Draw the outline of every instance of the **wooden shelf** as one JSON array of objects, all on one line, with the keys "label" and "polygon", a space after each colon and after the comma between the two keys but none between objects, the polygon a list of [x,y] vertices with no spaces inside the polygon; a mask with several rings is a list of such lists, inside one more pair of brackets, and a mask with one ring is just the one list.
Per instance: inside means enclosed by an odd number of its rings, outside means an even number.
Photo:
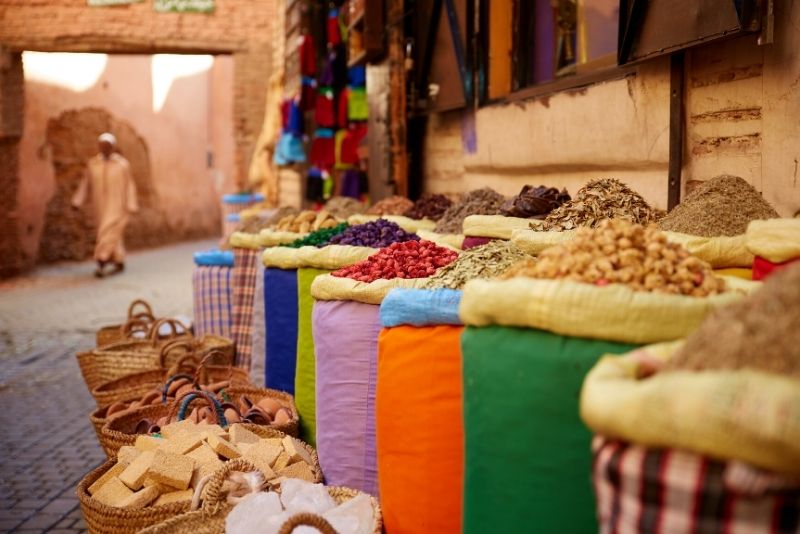
[{"label": "wooden shelf", "polygon": [[368,54],[367,50],[362,50],[359,54],[349,59],[348,63],[348,67],[352,67],[363,64],[366,59]]},{"label": "wooden shelf", "polygon": [[365,12],[361,11],[358,15],[356,15],[355,19],[350,21],[348,25],[348,31],[352,31],[355,27],[361,25],[364,21]]}]

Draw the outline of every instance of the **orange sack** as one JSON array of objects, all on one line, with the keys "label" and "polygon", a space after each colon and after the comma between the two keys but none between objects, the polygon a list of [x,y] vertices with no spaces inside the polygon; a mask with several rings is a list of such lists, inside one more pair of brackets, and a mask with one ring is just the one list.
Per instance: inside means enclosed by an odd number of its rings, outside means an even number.
[{"label": "orange sack", "polygon": [[428,326],[422,327],[400,326],[381,330],[378,343],[378,374],[376,398],[377,455],[379,484],[385,529],[387,534],[429,533],[460,534],[462,522],[463,468],[464,453],[462,411],[462,372],[460,340],[463,326]]}]

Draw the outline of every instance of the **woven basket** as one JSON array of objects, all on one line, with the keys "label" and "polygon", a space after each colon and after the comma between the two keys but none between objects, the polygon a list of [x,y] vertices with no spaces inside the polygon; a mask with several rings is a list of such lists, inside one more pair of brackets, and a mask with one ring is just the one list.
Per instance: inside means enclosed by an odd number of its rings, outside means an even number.
[{"label": "woven basket", "polygon": [[[207,487],[202,509],[179,515],[143,530],[141,534],[225,534],[225,521],[233,506],[225,502],[222,487],[229,474],[233,471],[241,471],[246,472],[255,470],[254,466],[245,460],[238,459],[228,462],[223,468],[216,472]],[[321,532],[337,534],[325,520],[313,514],[298,514],[290,519],[282,528],[281,532],[289,532],[296,526],[303,524],[314,526],[321,525],[326,526],[330,529]],[[328,492],[339,505],[357,496],[360,492],[347,488],[327,487]],[[371,498],[375,517],[374,534],[380,534],[382,530],[381,510],[376,499]]]},{"label": "woven basket", "polygon": [[[177,339],[192,340],[196,351],[203,354],[211,350],[218,350],[226,355],[226,360],[213,362],[220,365],[230,365],[233,361],[234,349],[232,340],[212,335],[207,335],[198,340],[187,334],[178,334],[178,328],[186,328],[175,320],[167,319],[158,321],[152,325],[148,339],[123,341],[87,352],[78,353],[77,358],[84,379],[90,391],[106,382],[134,373],[159,368],[159,357],[161,348],[166,344]],[[173,328],[170,337],[162,338],[157,333],[162,324],[168,324]],[[168,359],[167,365],[174,363]]]},{"label": "woven basket", "polygon": [[[210,361],[223,361],[228,357],[225,353],[215,350],[209,350],[199,363],[199,355],[195,353],[191,342],[184,340],[178,340],[165,345],[159,353],[159,368],[129,374],[102,384],[91,391],[98,407],[108,406],[115,402],[124,400],[135,399],[144,395],[153,389],[162,386],[168,378],[180,372],[189,372],[196,375],[195,379],[198,385],[207,385],[214,382],[228,380],[233,384],[246,386],[251,384],[248,373],[243,369],[231,366],[211,365]],[[186,351],[168,368],[166,364],[170,351],[180,349]]]},{"label": "woven basket", "polygon": [[[127,339],[130,333],[126,331],[126,325],[133,319],[137,319],[148,325],[156,321],[151,307],[149,303],[142,299],[136,299],[129,305],[126,322],[119,325],[113,325],[101,327],[96,333],[96,346],[101,347]],[[137,305],[142,307],[143,311],[136,312]]]},{"label": "woven basket", "polygon": [[[108,420],[101,430],[99,438],[101,446],[109,457],[114,457],[122,446],[129,445],[134,445],[137,435],[135,431],[137,424],[143,419],[155,421],[165,416],[169,416],[171,412],[176,413],[183,398],[163,404],[145,406],[116,414]],[[266,428],[296,437],[298,433],[298,422],[299,416],[292,396],[283,392],[261,388],[231,388],[234,390],[233,397],[242,394],[242,390],[256,399],[254,391],[261,395],[258,399],[268,396],[277,400],[290,409],[293,419],[284,425],[264,427],[260,425],[251,425],[256,428]]]},{"label": "woven basket", "polygon": [[91,534],[133,534],[143,529],[189,511],[190,502],[180,502],[159,506],[153,506],[136,510],[116,508],[103,504],[91,497],[88,492],[88,488],[107,471],[116,464],[116,460],[109,460],[91,472],[81,480],[77,488],[77,494],[84,519]]}]

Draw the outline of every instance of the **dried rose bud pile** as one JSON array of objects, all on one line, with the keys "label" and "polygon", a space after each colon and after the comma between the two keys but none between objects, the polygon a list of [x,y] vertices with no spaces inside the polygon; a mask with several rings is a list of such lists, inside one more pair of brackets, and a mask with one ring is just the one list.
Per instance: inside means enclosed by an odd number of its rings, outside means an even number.
[{"label": "dried rose bud pile", "polygon": [[429,277],[435,273],[437,269],[454,261],[458,256],[458,252],[424,241],[410,241],[394,243],[362,261],[338,270],[331,274],[337,277],[345,277],[364,282],[372,282],[379,279],[388,279],[401,278],[405,279]]},{"label": "dried rose bud pile", "polygon": [[551,247],[540,254],[537,262],[526,269],[517,270],[517,276],[548,279],[564,279],[604,286],[613,283],[623,283],[637,291],[657,292],[702,297],[717,294],[726,290],[724,281],[716,277],[708,263],[690,255],[681,245],[668,242],[664,233],[653,227],[646,227],[617,219],[602,221],[596,229],[582,228],[577,231],[574,239],[562,245]]}]

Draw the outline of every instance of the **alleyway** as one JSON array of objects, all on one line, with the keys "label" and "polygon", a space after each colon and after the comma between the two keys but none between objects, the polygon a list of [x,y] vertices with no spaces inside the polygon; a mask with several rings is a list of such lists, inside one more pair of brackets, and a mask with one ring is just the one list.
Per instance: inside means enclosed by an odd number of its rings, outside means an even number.
[{"label": "alleyway", "polygon": [[65,264],[40,269],[30,275],[0,283],[0,455],[0,531],[79,532],[85,530],[75,492],[78,480],[105,459],[87,417],[95,403],[85,387],[74,355],[77,351],[92,347],[96,330],[99,326],[119,322],[132,298],[143,297],[151,303],[156,314],[163,316],[192,315],[191,279],[192,252],[214,246],[214,241],[189,243],[131,254],[123,275],[99,281],[92,277],[92,263]]}]

